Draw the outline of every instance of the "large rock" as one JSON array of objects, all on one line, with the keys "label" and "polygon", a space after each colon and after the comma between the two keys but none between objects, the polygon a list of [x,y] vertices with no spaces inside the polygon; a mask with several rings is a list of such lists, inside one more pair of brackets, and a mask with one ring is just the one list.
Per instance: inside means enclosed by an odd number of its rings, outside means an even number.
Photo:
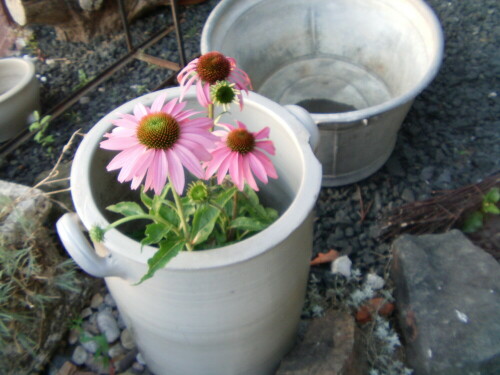
[{"label": "large rock", "polygon": [[0,180],[0,233],[5,243],[15,243],[24,240],[27,232],[31,233],[35,232],[48,216],[52,205],[48,198],[44,195],[42,191],[18,184]]},{"label": "large rock", "polygon": [[352,316],[346,312],[331,310],[322,317],[313,320],[307,330],[304,337],[283,360],[276,374],[278,375],[366,375],[366,361],[362,353],[361,336]]},{"label": "large rock", "polygon": [[395,294],[399,320],[403,333],[408,363],[415,371],[415,375],[473,375],[500,374],[500,265],[492,256],[475,246],[460,231],[454,230],[445,234],[413,236],[404,234],[393,243],[393,277],[396,288]]},{"label": "large rock", "polygon": [[[89,298],[103,282],[101,280],[92,278],[80,272],[68,261],[68,257],[54,241],[50,228],[54,224],[47,218],[52,204],[40,190],[0,180],[0,250],[2,257],[0,264],[0,283],[6,288],[0,308],[3,322],[8,321],[0,343],[0,371],[1,375],[38,374],[61,345],[72,317],[77,317]],[[11,259],[16,259],[19,263],[14,263]],[[14,284],[13,279],[19,280]]]}]

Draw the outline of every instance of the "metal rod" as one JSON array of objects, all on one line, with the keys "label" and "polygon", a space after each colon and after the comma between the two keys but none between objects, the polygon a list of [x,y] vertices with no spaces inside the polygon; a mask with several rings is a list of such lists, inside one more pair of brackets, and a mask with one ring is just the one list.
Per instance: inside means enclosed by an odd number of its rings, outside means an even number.
[{"label": "metal rod", "polygon": [[166,60],[147,54],[141,50],[137,52],[135,57],[139,60],[149,63],[157,65],[161,67],[176,71],[178,71],[180,68],[179,64]]},{"label": "metal rod", "polygon": [[176,35],[177,42],[180,61],[181,68],[186,66],[186,59],[183,40],[179,22],[177,7],[177,0],[170,0],[170,4],[172,12],[172,16],[174,24]]},{"label": "metal rod", "polygon": [[120,17],[122,22],[125,34],[127,46],[129,52],[134,51],[134,47],[132,41],[131,35],[130,34],[129,27],[126,14],[125,9],[123,2],[123,0],[118,0]]}]

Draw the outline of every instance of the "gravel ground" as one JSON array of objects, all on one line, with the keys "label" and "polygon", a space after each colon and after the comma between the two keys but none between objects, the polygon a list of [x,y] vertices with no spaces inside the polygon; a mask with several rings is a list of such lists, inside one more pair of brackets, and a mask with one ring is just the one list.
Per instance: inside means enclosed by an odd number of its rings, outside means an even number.
[{"label": "gravel ground", "polygon": [[[317,204],[314,251],[319,252],[334,248],[352,259],[355,267],[365,271],[373,270],[381,274],[389,254],[389,243],[378,240],[377,218],[392,208],[417,200],[429,198],[436,191],[456,188],[476,182],[500,170],[500,3],[496,0],[461,1],[428,0],[442,22],[445,36],[445,57],[438,75],[429,87],[418,96],[399,133],[395,150],[386,165],[375,174],[359,183],[337,188],[323,188]],[[0,170],[0,178],[30,185],[39,173],[51,167],[60,148],[78,127],[87,132],[97,120],[117,106],[155,87],[171,73],[136,60],[92,93],[83,98],[65,114],[54,121],[50,133],[56,137],[55,150],[51,156],[34,142],[28,142],[3,161]],[[38,46],[45,59],[35,61],[42,83],[42,106],[47,110],[64,98],[79,83],[78,72],[83,72],[90,78],[125,52],[125,43],[119,35],[97,39],[89,44],[58,42],[51,27],[33,27]],[[210,0],[204,4],[181,8],[187,57],[191,58],[199,53],[199,39],[204,21],[218,0]],[[170,17],[166,15],[151,15],[133,24],[131,33],[138,39],[158,28]],[[175,38],[171,35],[153,47],[148,53],[177,61]],[[368,211],[364,220],[360,220],[361,196]]]}]

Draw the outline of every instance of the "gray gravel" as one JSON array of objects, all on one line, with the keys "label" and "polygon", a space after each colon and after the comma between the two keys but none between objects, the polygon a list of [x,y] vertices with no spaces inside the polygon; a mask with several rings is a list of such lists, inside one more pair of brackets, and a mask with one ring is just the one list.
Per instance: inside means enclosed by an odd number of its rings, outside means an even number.
[{"label": "gray gravel", "polygon": [[[399,133],[395,150],[386,165],[375,174],[359,183],[337,188],[323,188],[317,204],[317,218],[315,225],[314,252],[321,252],[334,248],[353,259],[353,266],[366,271],[371,270],[380,274],[388,256],[389,243],[379,241],[377,218],[390,209],[412,201],[429,198],[434,191],[457,188],[478,181],[500,170],[500,2],[493,0],[461,1],[428,0],[442,22],[445,35],[445,58],[437,77],[427,89],[418,96]],[[34,31],[40,47],[46,58],[45,63],[37,61],[37,72],[47,80],[42,85],[43,108],[47,110],[63,98],[78,81],[78,70],[83,69],[89,78],[126,50],[124,43],[117,37],[110,41],[103,38],[96,39],[92,44],[64,43],[54,40],[54,33],[49,27],[35,27]],[[152,89],[171,73],[138,61],[133,63],[53,123],[52,132],[57,138],[56,146],[60,148],[77,128],[87,130],[101,117],[119,104],[143,93],[145,87]],[[33,142],[29,142],[4,161],[0,171],[0,178],[30,185],[38,173],[51,167],[57,153],[49,155]],[[211,0],[204,4],[181,9],[185,21],[182,27],[185,37],[187,56],[194,57],[199,51],[199,39],[203,23],[217,0]],[[137,39],[146,30],[157,28],[168,19],[167,15],[149,17],[134,24],[133,34]],[[166,38],[148,53],[176,60],[174,36]],[[135,359],[131,363],[131,373],[141,373],[145,366]],[[370,209],[364,220],[360,220],[361,196],[364,206]],[[326,269],[316,268],[315,273],[330,272]],[[78,348],[80,357],[79,361],[83,361],[84,353]]]}]

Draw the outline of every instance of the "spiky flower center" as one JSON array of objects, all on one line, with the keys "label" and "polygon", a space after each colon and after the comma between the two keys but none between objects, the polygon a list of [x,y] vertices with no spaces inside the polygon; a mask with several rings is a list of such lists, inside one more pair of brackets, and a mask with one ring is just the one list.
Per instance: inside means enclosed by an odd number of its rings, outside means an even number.
[{"label": "spiky flower center", "polygon": [[237,152],[244,155],[254,150],[255,144],[255,138],[251,133],[244,129],[233,129],[228,135],[226,143],[229,148],[233,151]]},{"label": "spiky flower center", "polygon": [[189,188],[188,189],[187,195],[192,202],[199,204],[207,202],[209,197],[209,191],[207,185],[202,181],[197,181],[197,182],[190,184]]},{"label": "spiky flower center", "polygon": [[226,80],[229,76],[231,69],[231,65],[229,60],[222,54],[218,52],[209,52],[199,57],[197,65],[197,70],[198,74],[202,80],[210,84],[214,84],[218,81]]},{"label": "spiky flower center", "polygon": [[144,116],[139,123],[137,130],[137,137],[140,143],[151,149],[164,149],[162,150],[170,149],[180,137],[180,127],[177,121],[171,115],[161,112],[159,113],[154,113]]},{"label": "spiky flower center", "polygon": [[226,104],[230,104],[234,102],[237,97],[239,90],[235,89],[235,85],[230,83],[226,81],[219,81],[211,87],[211,93],[212,101],[216,104],[222,105]]}]

